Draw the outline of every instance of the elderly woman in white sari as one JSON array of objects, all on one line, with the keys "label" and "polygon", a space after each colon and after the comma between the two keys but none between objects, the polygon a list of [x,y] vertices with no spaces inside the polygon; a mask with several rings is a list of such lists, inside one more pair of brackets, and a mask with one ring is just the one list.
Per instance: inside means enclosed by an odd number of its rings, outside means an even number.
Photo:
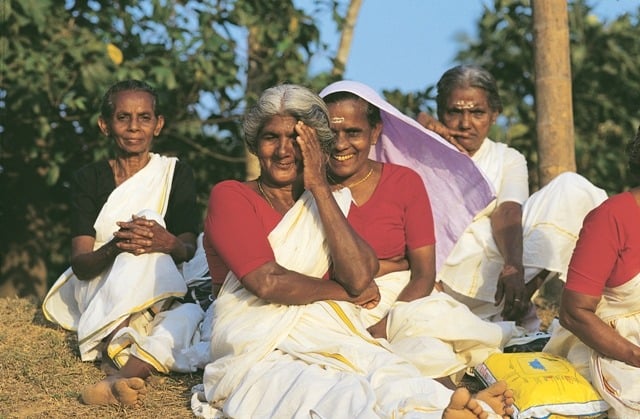
[{"label": "elderly woman in white sari", "polygon": [[[544,351],[567,357],[594,386],[611,407],[609,418],[640,418],[640,187],[636,186],[628,191],[611,197],[587,215],[569,265],[568,276],[560,307],[560,326],[556,326]],[[629,169],[637,184],[640,179],[640,126],[635,138],[629,145]]]},{"label": "elderly woman in white sari", "polygon": [[[441,379],[444,384],[453,385],[446,377],[452,376],[455,382],[467,368],[476,366],[493,353],[497,353],[518,331],[513,322],[494,323],[481,320],[464,305],[445,293],[433,292],[436,273],[436,250],[440,245],[439,237],[446,243],[446,234],[452,235],[451,221],[459,221],[465,214],[473,212],[473,201],[464,200],[468,190],[475,192],[474,198],[484,198],[484,205],[490,201],[489,188],[480,172],[469,158],[421,127],[415,121],[401,113],[368,86],[354,81],[337,81],[319,92],[329,109],[331,128],[336,134],[336,144],[329,157],[328,176],[332,183],[350,190],[353,198],[347,219],[359,235],[372,246],[380,262],[380,269],[375,278],[381,293],[381,302],[375,309],[362,311],[363,319],[373,337],[387,339],[396,353],[411,361],[425,375]],[[374,160],[381,155],[381,160],[394,159],[398,149],[404,146],[418,148],[423,161],[439,160],[432,166],[414,165],[410,167]],[[455,166],[457,170],[437,170],[448,166]],[[442,322],[441,318],[453,318],[455,322]],[[431,200],[436,205],[433,218]],[[458,210],[453,215],[450,210],[453,206]]]},{"label": "elderly woman in white sari", "polygon": [[205,241],[212,272],[221,272],[215,264],[222,264],[228,272],[218,297],[213,304],[212,361],[205,368],[202,385],[192,398],[192,410],[199,417],[306,418],[400,417],[407,415],[430,417],[478,417],[486,414],[485,409],[502,413],[514,402],[502,383],[473,399],[464,388],[455,392],[424,376],[412,365],[394,353],[385,342],[373,339],[360,319],[359,312],[378,305],[380,294],[373,278],[380,267],[375,252],[352,229],[346,218],[352,198],[348,188],[332,191],[325,173],[327,156],[335,144],[326,106],[318,96],[302,86],[282,85],[266,90],[244,119],[245,139],[248,147],[259,159],[261,170],[259,178],[248,182],[224,181],[212,188],[205,225]]},{"label": "elderly woman in white sari", "polygon": [[182,348],[188,346],[203,312],[197,304],[179,304],[173,299],[184,297],[186,290],[185,280],[177,265],[190,259],[194,253],[196,243],[197,215],[195,211],[195,188],[191,168],[177,160],[150,152],[153,138],[159,135],[164,125],[164,117],[158,113],[157,95],[152,87],[141,81],[129,80],[115,83],[104,95],[98,124],[100,129],[115,145],[114,159],[88,164],[75,174],[72,185],[72,247],[71,266],[52,287],[43,303],[44,314],[51,321],[77,333],[82,361],[102,360],[102,365],[107,375],[103,380],[84,389],[81,398],[86,404],[117,404],[136,407],[140,405],[146,392],[144,379],[152,373],[183,369],[176,357]]},{"label": "elderly woman in white sari", "polygon": [[[576,173],[563,173],[529,198],[527,162],[521,153],[505,144],[492,141],[487,135],[502,109],[496,81],[489,72],[477,66],[457,66],[446,71],[437,84],[437,111],[439,120],[450,131],[443,135],[455,144],[458,149],[469,156],[484,173],[494,188],[496,199],[475,217],[474,221],[463,233],[439,270],[437,276],[438,283],[445,291],[466,304],[482,318],[522,321],[532,311],[531,298],[541,282],[532,280],[544,271],[556,273],[564,280],[569,259],[585,214],[606,199],[606,193]],[[537,325],[535,321],[530,325],[534,330]],[[427,120],[418,118],[427,126]]]}]

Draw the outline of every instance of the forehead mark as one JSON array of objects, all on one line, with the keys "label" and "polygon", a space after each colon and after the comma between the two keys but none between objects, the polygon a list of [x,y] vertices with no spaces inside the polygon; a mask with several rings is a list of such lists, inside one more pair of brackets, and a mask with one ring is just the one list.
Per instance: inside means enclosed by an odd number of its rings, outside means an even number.
[{"label": "forehead mark", "polygon": [[340,124],[338,123],[343,123],[345,120],[345,118],[343,117],[332,117],[330,122],[333,123]]},{"label": "forehead mark", "polygon": [[477,106],[476,102],[472,101],[458,100],[453,104],[455,108],[460,109],[471,109]]}]

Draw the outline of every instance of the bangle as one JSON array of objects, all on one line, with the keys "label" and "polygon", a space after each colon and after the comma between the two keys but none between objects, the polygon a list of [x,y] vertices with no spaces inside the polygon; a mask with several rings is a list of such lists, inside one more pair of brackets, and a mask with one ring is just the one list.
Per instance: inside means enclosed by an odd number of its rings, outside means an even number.
[{"label": "bangle", "polygon": [[506,276],[516,274],[521,270],[512,265],[504,265],[501,271],[500,276]]}]

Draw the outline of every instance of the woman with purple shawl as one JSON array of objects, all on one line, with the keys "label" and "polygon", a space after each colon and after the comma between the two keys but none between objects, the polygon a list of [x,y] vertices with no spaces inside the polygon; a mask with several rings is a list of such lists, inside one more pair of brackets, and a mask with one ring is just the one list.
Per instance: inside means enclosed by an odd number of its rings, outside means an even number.
[{"label": "woman with purple shawl", "polygon": [[[470,311],[468,307],[442,292],[434,291],[436,272],[436,248],[444,247],[443,258],[472,218],[474,214],[491,200],[491,189],[471,160],[400,112],[365,85],[350,81],[332,83],[320,93],[329,108],[331,128],[337,139],[329,157],[327,171],[330,182],[338,188],[349,189],[352,197],[348,220],[353,229],[373,248],[379,260],[379,268],[375,278],[382,300],[375,308],[361,311],[360,316],[372,337],[388,340],[395,352],[409,360],[427,376],[441,378],[447,384],[458,381],[465,369],[481,363],[491,354],[499,351],[510,338],[519,333],[513,322],[492,323],[483,320]],[[454,318],[456,323],[443,323],[440,318]],[[456,209],[456,217],[450,216],[452,207]],[[468,195],[473,198],[468,202],[463,198]],[[448,170],[447,165],[453,166],[458,170]]]},{"label": "woman with purple shawl", "polygon": [[428,192],[435,224],[436,238],[436,269],[438,270],[462,233],[471,222],[476,214],[492,201],[494,194],[491,185],[469,157],[459,152],[448,142],[432,131],[428,130],[384,100],[370,87],[356,81],[341,81],[332,84],[321,91],[320,95],[324,97],[332,93],[341,91],[353,93],[380,109],[382,124],[382,131],[377,142],[371,149],[369,157],[377,161],[393,163],[411,168],[421,176]]}]

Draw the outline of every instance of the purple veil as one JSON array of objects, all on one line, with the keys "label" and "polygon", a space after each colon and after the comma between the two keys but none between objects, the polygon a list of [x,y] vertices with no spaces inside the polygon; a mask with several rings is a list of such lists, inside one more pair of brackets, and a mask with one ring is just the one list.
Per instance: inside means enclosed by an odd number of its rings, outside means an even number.
[{"label": "purple veil", "polygon": [[484,208],[494,197],[493,188],[473,161],[435,133],[423,127],[415,120],[405,115],[383,99],[370,87],[361,83],[352,81],[340,81],[330,84],[319,93],[321,97],[338,92],[350,92],[362,98],[380,109],[383,125],[383,129],[380,139],[372,149],[369,157],[377,161],[393,163],[411,168],[421,176],[428,192],[434,218],[436,237],[436,269],[439,270],[457,240],[478,212]]}]

